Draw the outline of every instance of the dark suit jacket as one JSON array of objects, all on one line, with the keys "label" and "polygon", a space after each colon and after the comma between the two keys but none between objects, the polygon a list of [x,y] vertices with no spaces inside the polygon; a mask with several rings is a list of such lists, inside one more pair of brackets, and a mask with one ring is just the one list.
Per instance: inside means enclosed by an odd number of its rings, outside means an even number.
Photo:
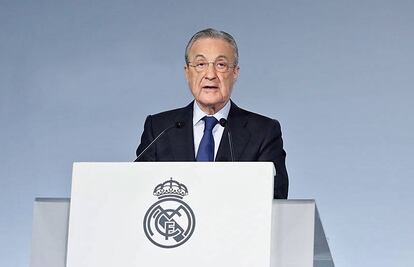
[{"label": "dark suit jacket", "polygon": [[[230,111],[227,119],[231,134],[234,152],[235,161],[267,161],[275,163],[276,172],[274,190],[274,198],[283,199],[287,198],[288,194],[288,177],[285,162],[286,154],[284,150],[280,125],[278,121],[242,109],[238,107],[232,102]],[[186,107],[148,116],[145,122],[144,131],[141,138],[141,143],[137,149],[136,154],[139,155],[157,135],[167,128],[173,126],[178,122],[184,122],[183,128],[173,128],[169,130],[150,148],[143,155],[139,161],[195,161],[195,157],[193,131],[193,102]],[[227,129],[225,129],[217,153],[215,161],[231,161],[230,147],[227,135]]]}]

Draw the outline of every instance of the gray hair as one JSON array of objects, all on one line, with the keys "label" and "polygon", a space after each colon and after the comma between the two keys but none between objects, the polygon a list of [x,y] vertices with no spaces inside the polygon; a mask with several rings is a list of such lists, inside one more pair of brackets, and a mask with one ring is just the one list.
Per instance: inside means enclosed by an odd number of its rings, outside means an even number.
[{"label": "gray hair", "polygon": [[196,41],[203,38],[221,39],[227,42],[233,47],[234,51],[235,60],[234,64],[238,66],[238,48],[235,40],[230,34],[223,31],[219,31],[211,28],[209,28],[200,31],[194,34],[189,41],[186,47],[185,52],[185,61],[188,66],[189,60],[188,55],[191,48]]}]

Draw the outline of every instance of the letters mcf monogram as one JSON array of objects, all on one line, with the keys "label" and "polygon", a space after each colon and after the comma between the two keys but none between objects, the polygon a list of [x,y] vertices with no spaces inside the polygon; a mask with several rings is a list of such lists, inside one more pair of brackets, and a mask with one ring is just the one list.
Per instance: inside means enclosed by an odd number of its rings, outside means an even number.
[{"label": "letters mcf monogram", "polygon": [[171,178],[163,183],[156,186],[152,194],[160,199],[149,208],[144,217],[143,223],[144,231],[148,239],[156,246],[164,248],[172,248],[177,247],[185,243],[190,238],[194,231],[195,225],[195,217],[191,208],[181,199],[188,194],[187,187]]}]

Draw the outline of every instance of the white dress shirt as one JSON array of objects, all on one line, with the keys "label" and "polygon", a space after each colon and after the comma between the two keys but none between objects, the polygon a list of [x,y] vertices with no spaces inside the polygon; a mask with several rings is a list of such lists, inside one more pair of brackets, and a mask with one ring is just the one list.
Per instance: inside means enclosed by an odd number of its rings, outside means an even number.
[{"label": "white dress shirt", "polygon": [[[204,133],[204,126],[205,122],[201,119],[205,116],[214,116],[219,122],[221,118],[227,119],[230,110],[231,104],[229,100],[224,107],[213,115],[209,115],[203,112],[198,105],[196,101],[194,101],[193,116],[193,125],[194,141],[194,145],[195,157],[196,157],[200,143]],[[213,129],[212,132],[213,135],[215,148],[214,149],[214,159],[216,156],[224,130],[224,127],[217,123]]]}]

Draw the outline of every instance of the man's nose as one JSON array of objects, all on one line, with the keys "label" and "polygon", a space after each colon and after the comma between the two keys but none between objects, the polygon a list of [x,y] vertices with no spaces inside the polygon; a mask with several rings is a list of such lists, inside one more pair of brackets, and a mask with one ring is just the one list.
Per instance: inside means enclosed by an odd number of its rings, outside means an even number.
[{"label": "man's nose", "polygon": [[206,72],[205,78],[209,79],[212,80],[210,79],[214,79],[218,76],[217,75],[214,62],[210,62],[208,65]]}]

